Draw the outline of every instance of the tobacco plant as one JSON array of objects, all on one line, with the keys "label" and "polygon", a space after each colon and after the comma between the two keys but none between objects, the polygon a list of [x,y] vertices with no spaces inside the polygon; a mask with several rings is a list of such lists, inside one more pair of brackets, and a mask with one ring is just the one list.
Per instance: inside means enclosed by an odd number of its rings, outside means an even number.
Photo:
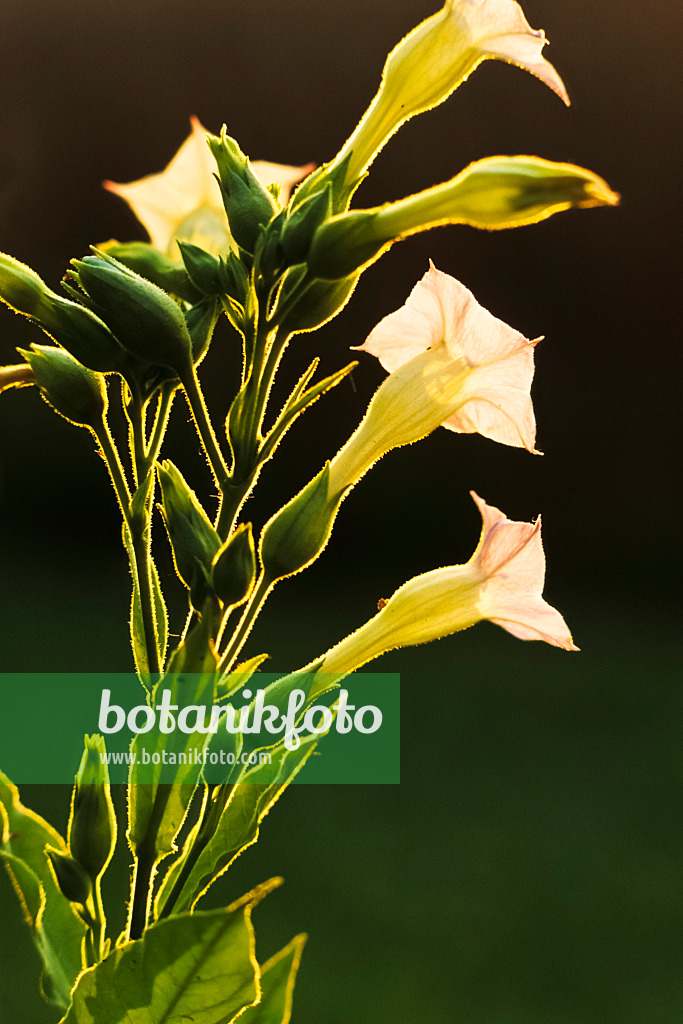
[{"label": "tobacco plant", "polygon": [[[447,182],[369,210],[351,204],[375,157],[405,121],[442,103],[485,59],[498,59],[528,70],[568,103],[560,76],[543,57],[544,33],[532,30],[514,0],[449,0],[389,53],[376,97],[336,156],[320,167],[252,163],[225,130],[214,136],[193,119],[191,135],[164,172],[126,185],[106,184],[128,202],[150,235],[150,242],[108,242],[71,261],[57,291],[12,256],[0,255],[0,298],[49,336],[0,372],[0,389],[35,386],[57,414],[90,433],[111,479],[132,577],[130,639],[145,706],[155,713],[165,692],[167,705],[215,706],[225,716],[265,658],[244,646],[271,591],[315,561],[327,544],[342,503],[379,458],[443,426],[535,452],[535,425],[530,393],[535,344],[482,308],[463,284],[431,265],[400,309],[384,317],[358,349],[363,355],[321,380],[315,358],[280,408],[272,408],[271,387],[290,345],[336,316],[349,300],[360,277],[395,242],[436,225],[465,224],[491,231],[535,223],[565,209],[617,203],[605,181],[585,169],[532,156],[498,156],[475,161]],[[129,765],[127,843],[132,865],[126,929],[118,936],[109,932],[100,884],[118,840],[103,734],[87,735],[64,836],[22,804],[15,784],[0,775],[1,850],[43,963],[42,992],[64,1024],[169,1022],[287,1024],[304,936],[299,936],[265,964],[257,956],[250,914],[278,880],[265,883],[225,909],[199,910],[202,895],[258,835],[260,823],[317,746],[323,754],[342,679],[387,650],[437,639],[487,618],[521,639],[537,639],[575,651],[561,614],[543,601],[544,563],[539,523],[515,522],[474,494],[482,519],[481,539],[468,563],[429,571],[406,582],[359,629],[302,668],[270,684],[260,698],[283,712],[295,690],[304,694],[297,708],[296,742],[252,740],[250,749],[269,749],[269,770],[234,756],[249,745],[248,731],[164,732],[158,726],[133,740],[131,749],[190,755],[228,747],[234,763],[209,780],[199,757],[144,776],[139,762]],[[249,496],[292,425],[369,356],[377,357],[388,374],[349,438],[308,484],[260,527],[245,516]],[[200,383],[202,363],[219,318],[226,318],[241,347],[241,383],[221,408],[208,410]],[[162,452],[169,416],[186,402],[207,464],[206,497],[200,498]],[[167,534],[188,612],[178,643],[170,643],[166,607],[155,562],[157,534]],[[304,716],[316,699],[332,711],[321,730]]]}]

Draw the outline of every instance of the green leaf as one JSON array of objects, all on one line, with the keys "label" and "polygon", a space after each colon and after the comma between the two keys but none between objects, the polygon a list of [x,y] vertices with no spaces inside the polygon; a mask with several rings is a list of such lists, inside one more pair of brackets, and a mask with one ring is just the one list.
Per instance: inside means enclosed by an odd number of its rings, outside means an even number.
[{"label": "green leaf", "polygon": [[285,434],[299,415],[314,403],[320,396],[340,383],[358,364],[356,360],[340,370],[318,382],[306,390],[303,390],[317,367],[318,360],[315,359],[299,381],[270,431],[266,439],[259,457],[262,463],[269,459]]},{"label": "green leaf", "polygon": [[4,861],[44,966],[42,986],[45,999],[63,1008],[69,1007],[71,990],[81,969],[81,942],[85,932],[85,927],[57,886],[44,851],[47,844],[67,854],[65,841],[47,822],[21,803],[18,790],[4,774],[0,772],[0,855]]},{"label": "green leaf", "polygon": [[[134,853],[142,846],[149,848],[153,845],[156,856],[159,860],[175,850],[174,840],[184,820],[191,798],[200,776],[202,764],[199,757],[211,735],[199,732],[185,733],[178,729],[163,734],[157,722],[152,731],[135,736],[131,749],[138,756],[131,768],[129,792],[129,821],[128,840]],[[213,702],[216,659],[206,640],[202,643],[202,622],[188,638],[187,642],[174,653],[168,673],[157,686],[156,693],[168,689],[171,694],[170,704],[182,707],[193,705],[211,707]],[[198,670],[194,662],[188,663],[191,640],[199,634],[198,642],[206,652],[205,670]],[[142,766],[141,747],[153,760],[156,753],[161,763],[166,753],[166,764],[160,763],[154,767]]]},{"label": "green leaf", "polygon": [[248,683],[252,676],[259,670],[262,663],[268,659],[269,655],[265,653],[255,656],[239,664],[228,674],[219,680],[216,686],[216,692],[215,701],[218,702],[229,697]]},{"label": "green leaf", "polygon": [[[261,822],[315,749],[317,736],[303,739],[297,750],[287,750],[282,743],[272,751],[272,764],[264,767],[271,781],[264,784],[260,779],[264,774],[264,768],[255,768],[245,774],[244,781],[237,784],[221,817],[215,833],[197,859],[176,904],[177,910],[182,911],[194,907],[199,899],[219,876],[224,873],[240,854],[257,840]],[[176,862],[164,878],[157,900],[157,915],[161,912],[182,867],[182,862]],[[273,782],[273,764],[278,764],[279,757],[279,770],[277,778]]]},{"label": "green leaf", "polygon": [[152,926],[141,939],[116,948],[109,957],[82,975],[73,995],[73,1005],[60,1024],[191,1024],[229,1024],[259,997],[259,969],[254,956],[254,937],[250,918],[253,905],[270,889],[267,884],[227,909],[175,917]]},{"label": "green leaf", "polygon": [[[133,540],[129,527],[124,524],[122,533],[124,546],[128,554],[133,584],[131,603],[130,631],[132,648],[137,672],[143,684],[147,687],[150,674],[138,573]],[[150,554],[152,592],[154,601],[156,641],[159,664],[163,666],[168,640],[168,617],[157,568]],[[149,530],[149,506],[152,499],[156,476],[151,468],[133,495],[131,506],[131,514],[146,522],[145,529]]]},{"label": "green leaf", "polygon": [[307,936],[302,934],[297,936],[283,949],[272,957],[261,969],[261,1000],[257,1005],[247,1009],[240,1019],[240,1024],[286,1024],[290,1021],[296,976]]},{"label": "green leaf", "polygon": [[[137,672],[145,686],[150,674],[150,670],[146,645],[139,582],[134,562],[131,562],[131,572],[133,579],[133,588],[131,602],[130,634],[133,653]],[[150,559],[152,571],[152,586],[154,599],[159,661],[163,665],[168,639],[168,617],[159,577],[154,561]],[[128,531],[124,526],[124,542],[130,558],[132,558],[132,541],[125,540]]]}]

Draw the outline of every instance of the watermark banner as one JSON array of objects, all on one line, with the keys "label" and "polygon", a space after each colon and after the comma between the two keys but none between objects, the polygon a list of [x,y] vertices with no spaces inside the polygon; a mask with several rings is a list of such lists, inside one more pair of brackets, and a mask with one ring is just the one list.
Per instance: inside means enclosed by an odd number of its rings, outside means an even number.
[{"label": "watermark banner", "polygon": [[79,764],[85,735],[99,734],[104,740],[99,756],[107,766],[111,782],[146,784],[194,784],[201,778],[213,785],[240,781],[268,786],[280,782],[394,784],[400,782],[400,686],[397,674],[358,673],[341,681],[305,671],[282,677],[260,672],[241,685],[239,679],[221,680],[210,674],[185,674],[148,681],[146,690],[134,674],[0,674],[3,710],[0,719],[0,770],[16,784],[72,783]]}]

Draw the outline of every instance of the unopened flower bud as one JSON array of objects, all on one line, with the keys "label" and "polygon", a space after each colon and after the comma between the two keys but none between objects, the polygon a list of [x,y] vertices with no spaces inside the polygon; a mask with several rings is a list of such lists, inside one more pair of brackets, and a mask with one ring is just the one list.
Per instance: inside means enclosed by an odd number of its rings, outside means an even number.
[{"label": "unopened flower bud", "polygon": [[53,339],[65,348],[82,364],[92,370],[106,372],[118,370],[125,359],[125,354],[115,338],[105,324],[88,309],[51,291],[37,274],[28,267],[11,257],[0,253],[0,299],[17,312],[33,320]]},{"label": "unopened flower bud", "polygon": [[189,590],[193,587],[200,566],[208,576],[215,555],[220,547],[220,540],[195,494],[172,462],[166,460],[157,468],[162,495],[161,509],[171,545],[176,570],[181,580]]},{"label": "unopened flower bud", "polygon": [[332,207],[332,186],[329,181],[320,191],[312,195],[297,205],[287,218],[284,224],[280,241],[283,250],[290,264],[293,265],[304,261],[315,231],[331,215]]},{"label": "unopened flower bud", "polygon": [[186,269],[182,263],[165,255],[149,243],[139,241],[123,243],[113,240],[98,246],[98,250],[111,257],[128,269],[136,273],[156,285],[164,291],[179,297],[188,302],[197,302],[202,294],[189,277]]},{"label": "unopened flower bud", "polygon": [[219,138],[208,136],[209,147],[217,163],[220,186],[232,236],[241,248],[250,253],[254,253],[260,227],[268,224],[279,208],[271,192],[263,186],[252,170],[248,159],[234,140],[229,137],[224,127]]},{"label": "unopened flower bud", "polygon": [[178,241],[185,270],[191,281],[201,294],[212,297],[220,294],[223,291],[219,275],[220,265],[220,259],[200,247],[187,242]]},{"label": "unopened flower bud", "polygon": [[104,418],[108,404],[105,380],[103,376],[84,367],[66,351],[60,348],[33,344],[30,350],[19,350],[27,361],[35,377],[35,381],[46,400],[57,413],[76,425],[98,429]]},{"label": "unopened flower bud", "polygon": [[335,281],[302,279],[300,275],[295,276],[293,271],[291,276],[286,277],[279,297],[279,306],[287,308],[279,322],[283,332],[311,331],[318,328],[330,320],[342,310],[349,300],[361,274],[355,274]]},{"label": "unopened flower bud", "polygon": [[265,580],[270,583],[299,572],[315,560],[327,544],[341,500],[339,495],[329,496],[329,479],[330,467],[328,462],[321,472],[296,496],[273,516],[264,528],[261,540],[260,550]]},{"label": "unopened flower bud", "polygon": [[616,205],[619,199],[603,179],[589,171],[571,164],[556,163],[536,157],[519,156],[503,157],[489,157],[473,163],[452,180],[396,202],[379,207],[339,215],[324,223],[317,231],[307,257],[310,274],[323,279],[338,279],[364,268],[376,259],[394,242],[409,235],[441,225],[460,223],[489,230],[496,230],[536,223],[568,208]]},{"label": "unopened flower bud", "polygon": [[68,842],[71,855],[85,870],[94,881],[103,873],[112,856],[116,840],[116,820],[111,797],[104,739],[99,735],[85,736],[85,748],[74,786],[68,832]]},{"label": "unopened flower bud", "polygon": [[102,317],[124,347],[135,357],[151,364],[169,367],[183,377],[191,364],[191,341],[183,315],[177,303],[167,294],[149,281],[130,270],[110,257],[92,256],[72,261],[79,284],[97,305]]},{"label": "unopened flower bud", "polygon": [[80,864],[70,856],[47,845],[45,852],[52,867],[58,886],[62,893],[70,902],[85,906],[89,899],[92,892],[92,881],[88,874]]},{"label": "unopened flower bud", "polygon": [[251,522],[239,526],[232,536],[214,556],[212,579],[215,592],[226,607],[238,605],[247,599],[253,587],[256,574],[256,557]]}]

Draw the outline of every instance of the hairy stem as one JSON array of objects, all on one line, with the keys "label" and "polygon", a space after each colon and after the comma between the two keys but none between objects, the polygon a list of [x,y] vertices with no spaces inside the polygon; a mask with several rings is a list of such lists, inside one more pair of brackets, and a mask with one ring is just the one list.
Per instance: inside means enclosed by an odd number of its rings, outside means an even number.
[{"label": "hairy stem", "polygon": [[263,574],[253,591],[250,599],[246,606],[239,624],[224,654],[221,658],[217,670],[222,673],[229,671],[243,646],[273,585]]},{"label": "hairy stem", "polygon": [[229,477],[227,466],[220,450],[199,383],[193,367],[185,376],[182,382],[184,387],[189,407],[194,420],[197,431],[215,480],[219,488],[223,490]]}]

